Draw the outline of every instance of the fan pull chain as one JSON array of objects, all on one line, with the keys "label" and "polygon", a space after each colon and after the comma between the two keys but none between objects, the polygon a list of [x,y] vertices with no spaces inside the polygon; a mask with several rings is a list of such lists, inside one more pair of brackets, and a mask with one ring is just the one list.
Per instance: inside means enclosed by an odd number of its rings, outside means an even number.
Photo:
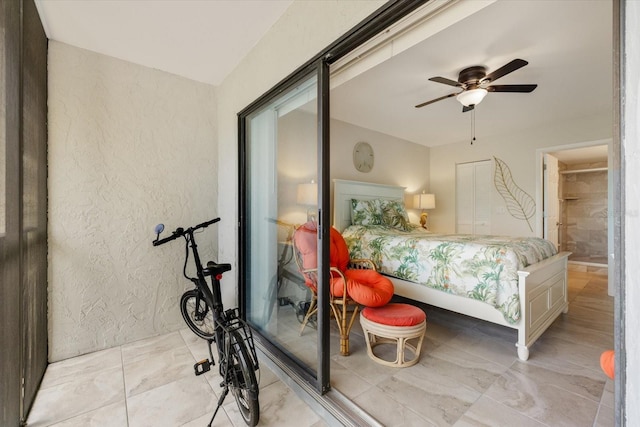
[{"label": "fan pull chain", "polygon": [[475,133],[475,107],[472,111],[471,109],[471,137],[472,135],[471,143],[469,144],[473,145],[474,141],[476,140]]}]

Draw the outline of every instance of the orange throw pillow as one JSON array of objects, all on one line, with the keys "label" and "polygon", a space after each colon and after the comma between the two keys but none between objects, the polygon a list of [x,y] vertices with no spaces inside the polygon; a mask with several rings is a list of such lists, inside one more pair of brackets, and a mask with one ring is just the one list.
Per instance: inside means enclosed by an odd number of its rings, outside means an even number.
[{"label": "orange throw pillow", "polygon": [[392,303],[383,307],[377,308],[366,308],[362,310],[361,314],[367,319],[375,323],[391,326],[414,326],[419,324],[426,320],[426,315],[423,310],[410,304],[398,303]]},{"label": "orange throw pillow", "polygon": [[350,260],[350,256],[348,248],[346,243],[343,237],[338,230],[332,227],[330,230],[330,263],[331,267],[337,267],[340,271],[344,272],[346,270]]},{"label": "orange throw pillow", "polygon": [[612,379],[614,378],[615,366],[615,354],[613,350],[609,350],[602,353],[600,359],[600,364],[602,369],[607,376]]},{"label": "orange throw pillow", "polygon": [[392,298],[394,291],[393,283],[386,277],[373,270],[363,269],[349,269],[344,273],[347,280],[347,291],[353,300],[362,305],[368,307],[381,307],[388,303]]}]

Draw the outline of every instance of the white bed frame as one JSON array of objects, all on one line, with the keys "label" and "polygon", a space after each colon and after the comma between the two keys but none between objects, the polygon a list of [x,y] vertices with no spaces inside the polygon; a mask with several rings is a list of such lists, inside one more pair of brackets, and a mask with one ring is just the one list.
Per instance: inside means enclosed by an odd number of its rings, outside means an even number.
[{"label": "white bed frame", "polygon": [[[529,349],[537,339],[553,322],[560,314],[568,312],[567,289],[567,262],[570,252],[561,252],[554,256],[518,272],[519,280],[519,293],[521,304],[521,318],[517,324],[508,324],[501,313],[493,307],[483,302],[450,294],[411,282],[396,278],[390,277],[394,284],[395,294],[469,316],[518,330],[517,355],[522,360],[527,360],[529,356]],[[334,179],[334,213],[333,226],[341,232],[351,224],[351,199],[387,199],[404,201],[404,187]]]}]

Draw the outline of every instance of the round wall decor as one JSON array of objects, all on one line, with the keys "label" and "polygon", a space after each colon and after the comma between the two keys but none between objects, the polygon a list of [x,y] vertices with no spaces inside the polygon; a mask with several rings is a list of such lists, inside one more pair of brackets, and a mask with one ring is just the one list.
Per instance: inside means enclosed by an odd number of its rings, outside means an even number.
[{"label": "round wall decor", "polygon": [[365,142],[359,142],[354,146],[353,155],[353,162],[355,167],[358,171],[366,173],[371,171],[373,167],[374,163],[374,153],[373,149],[369,143]]}]

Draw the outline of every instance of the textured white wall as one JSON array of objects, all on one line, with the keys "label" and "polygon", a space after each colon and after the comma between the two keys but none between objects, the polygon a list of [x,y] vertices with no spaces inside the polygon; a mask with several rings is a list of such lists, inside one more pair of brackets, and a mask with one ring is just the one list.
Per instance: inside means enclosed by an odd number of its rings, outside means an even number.
[{"label": "textured white wall", "polygon": [[[177,303],[185,285],[181,272],[184,249],[180,240],[158,248],[152,248],[153,226],[162,221],[170,231],[178,226],[187,226],[215,217],[217,209],[217,159],[216,96],[215,87],[56,42],[49,41],[49,293],[50,362],[163,333],[183,326]],[[213,257],[217,234],[214,229],[198,235],[204,258]]]}]

